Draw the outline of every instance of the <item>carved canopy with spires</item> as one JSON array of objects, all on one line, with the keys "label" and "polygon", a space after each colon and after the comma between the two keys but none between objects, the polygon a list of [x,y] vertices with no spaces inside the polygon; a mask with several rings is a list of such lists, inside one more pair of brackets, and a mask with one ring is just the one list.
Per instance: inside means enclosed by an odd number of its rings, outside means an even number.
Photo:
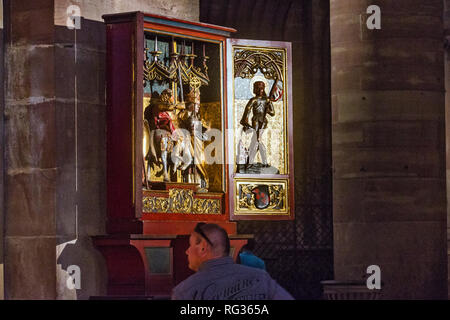
[{"label": "carved canopy with spires", "polygon": [[[192,52],[186,55],[184,51],[185,45],[184,43],[180,54],[176,50],[176,43],[172,38],[170,57],[168,66],[165,65],[163,61],[158,58],[163,53],[158,50],[158,40],[155,36],[155,45],[154,50],[149,52],[149,48],[145,48],[144,75],[144,82],[156,80],[162,81],[175,82],[179,83],[181,77],[182,83],[187,84],[192,88],[199,88],[204,85],[206,87],[209,83],[210,79],[209,79],[207,62],[208,58],[205,54],[204,45],[203,46],[202,64],[199,66],[195,66],[195,59],[198,56],[194,54],[194,43],[192,43]],[[148,52],[151,56],[151,60],[148,54]]]}]

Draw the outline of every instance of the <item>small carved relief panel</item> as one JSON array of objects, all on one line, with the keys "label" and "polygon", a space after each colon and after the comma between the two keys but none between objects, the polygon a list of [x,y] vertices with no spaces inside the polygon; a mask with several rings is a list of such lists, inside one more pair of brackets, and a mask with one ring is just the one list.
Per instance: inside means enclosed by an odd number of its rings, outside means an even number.
[{"label": "small carved relief panel", "polygon": [[287,181],[282,180],[269,182],[264,180],[260,181],[252,181],[245,179],[247,180],[238,180],[236,184],[236,214],[284,214],[288,213],[288,198]]}]

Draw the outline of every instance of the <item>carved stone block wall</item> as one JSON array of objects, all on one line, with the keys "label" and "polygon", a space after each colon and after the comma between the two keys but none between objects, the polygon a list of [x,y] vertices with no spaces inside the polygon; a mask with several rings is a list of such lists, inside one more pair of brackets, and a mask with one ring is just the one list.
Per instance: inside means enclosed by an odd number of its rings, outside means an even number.
[{"label": "carved stone block wall", "polygon": [[[3,156],[1,156],[0,159],[0,239],[2,240],[4,236],[4,212],[3,208],[4,198],[4,176],[3,171],[4,169]],[[4,127],[3,123],[4,105],[4,90],[0,90],[0,156],[3,155],[4,145],[3,137]],[[3,240],[0,243],[0,300],[4,300],[4,249]],[[3,39],[4,35],[3,30],[3,1],[0,1],[0,61],[3,62],[4,60],[4,48]],[[2,62],[0,65],[0,87],[3,88],[4,82],[4,65]]]},{"label": "carved stone block wall", "polygon": [[364,18],[369,2],[361,0],[342,1],[330,0],[331,32],[332,98],[334,260],[336,280],[360,280],[367,276],[366,268],[375,263],[381,268],[381,278],[384,283],[383,294],[384,299],[441,299],[447,297],[447,261],[445,153],[444,57],[442,31],[443,0],[419,1],[379,1],[382,17],[381,29],[368,30]]}]

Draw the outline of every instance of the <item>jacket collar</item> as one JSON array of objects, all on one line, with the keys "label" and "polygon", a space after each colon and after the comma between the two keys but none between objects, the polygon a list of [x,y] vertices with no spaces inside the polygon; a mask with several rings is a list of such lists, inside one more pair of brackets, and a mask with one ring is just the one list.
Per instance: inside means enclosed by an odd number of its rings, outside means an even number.
[{"label": "jacket collar", "polygon": [[228,256],[225,257],[217,258],[206,261],[200,265],[202,266],[199,267],[199,271],[205,271],[210,269],[221,265],[234,264],[234,261],[232,257]]}]

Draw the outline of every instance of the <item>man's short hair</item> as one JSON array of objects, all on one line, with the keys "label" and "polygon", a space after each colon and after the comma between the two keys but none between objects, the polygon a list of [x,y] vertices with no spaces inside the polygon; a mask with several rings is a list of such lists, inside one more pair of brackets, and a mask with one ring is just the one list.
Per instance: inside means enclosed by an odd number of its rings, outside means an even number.
[{"label": "man's short hair", "polygon": [[212,249],[217,255],[228,256],[230,252],[230,241],[227,233],[225,229],[216,224],[212,223],[206,223],[201,226],[201,229],[212,243]]}]

